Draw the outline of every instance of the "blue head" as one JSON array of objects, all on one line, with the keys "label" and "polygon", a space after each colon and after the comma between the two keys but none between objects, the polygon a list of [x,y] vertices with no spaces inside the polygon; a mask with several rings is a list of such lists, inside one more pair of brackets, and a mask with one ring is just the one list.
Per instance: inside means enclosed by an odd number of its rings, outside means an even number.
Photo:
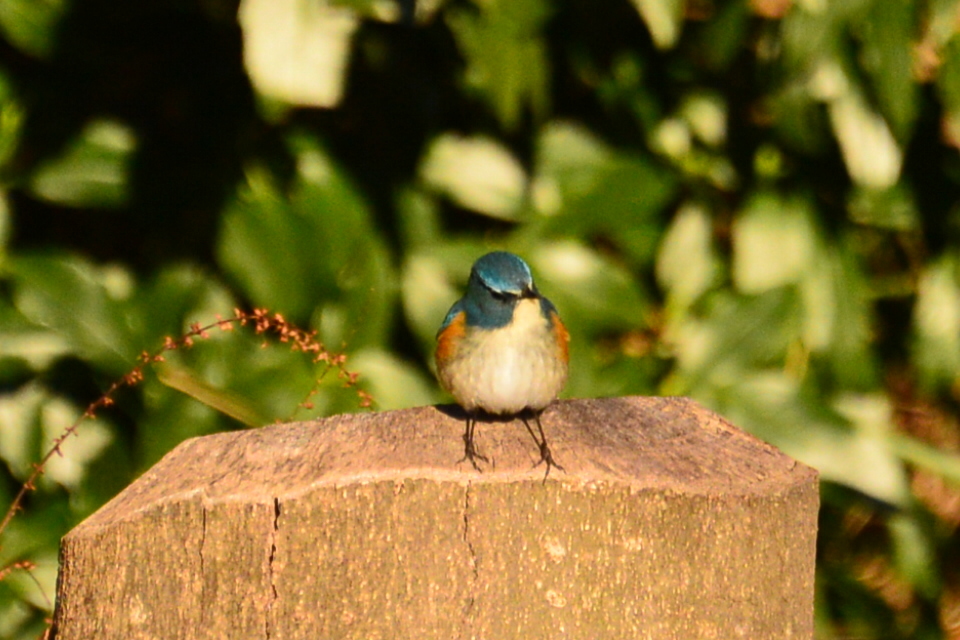
[{"label": "blue head", "polygon": [[514,309],[519,301],[524,298],[534,298],[539,296],[528,265],[516,255],[506,252],[499,251],[486,254],[474,262],[463,303],[463,307],[467,314],[467,325],[485,328],[497,328],[509,324],[513,316]]},{"label": "blue head", "polygon": [[522,297],[535,297],[536,291],[531,272],[528,266],[522,259],[515,255],[507,252],[498,251],[486,254],[477,260],[472,267],[467,295],[490,295],[497,299],[511,299],[515,302]]},{"label": "blue head", "polygon": [[481,257],[474,263],[465,295],[451,309],[444,323],[444,328],[461,311],[466,312],[466,321],[469,326],[491,329],[505,326],[511,322],[514,310],[520,300],[533,298],[540,299],[544,305],[552,307],[549,302],[542,298],[537,290],[529,267],[520,257],[507,252],[492,252]]}]

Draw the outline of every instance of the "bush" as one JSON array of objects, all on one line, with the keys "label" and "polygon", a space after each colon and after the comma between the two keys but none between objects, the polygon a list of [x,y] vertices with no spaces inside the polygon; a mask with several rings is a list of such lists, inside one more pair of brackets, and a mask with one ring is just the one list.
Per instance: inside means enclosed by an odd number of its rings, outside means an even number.
[{"label": "bush", "polygon": [[[953,1],[712,0],[409,2],[275,0],[143,2],[8,0],[0,12],[0,153],[5,167],[0,227],[0,504],[7,504],[51,441],[109,386],[165,341],[238,308],[271,308],[344,354],[379,409],[442,401],[430,368],[434,333],[478,254],[501,247],[523,255],[571,329],[573,365],[567,395],[689,394],[823,473],[817,617],[820,638],[954,638],[960,617],[957,526],[960,521],[960,213],[960,44]],[[258,349],[260,339],[236,333],[175,351],[67,442],[0,541],[0,568],[28,559],[34,571],[9,571],[0,582],[0,638],[37,637],[52,606],[58,538],[186,437],[275,420],[359,409],[355,393],[331,375],[316,383],[325,365],[282,349]]]}]

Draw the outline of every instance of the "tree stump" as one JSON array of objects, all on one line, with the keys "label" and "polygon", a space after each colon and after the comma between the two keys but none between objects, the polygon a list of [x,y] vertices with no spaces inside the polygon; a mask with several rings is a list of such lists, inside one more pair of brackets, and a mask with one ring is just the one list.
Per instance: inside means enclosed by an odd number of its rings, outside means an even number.
[{"label": "tree stump", "polygon": [[59,640],[177,638],[441,639],[570,638],[597,639],[812,638],[818,486],[816,473],[687,399],[635,397],[560,401],[544,412],[543,423],[558,468],[545,479],[537,448],[519,420],[478,423],[477,448],[491,460],[480,473],[463,460],[463,416],[456,407],[434,407],[350,415],[195,438],[181,444],[124,491],[63,538],[54,633]]}]

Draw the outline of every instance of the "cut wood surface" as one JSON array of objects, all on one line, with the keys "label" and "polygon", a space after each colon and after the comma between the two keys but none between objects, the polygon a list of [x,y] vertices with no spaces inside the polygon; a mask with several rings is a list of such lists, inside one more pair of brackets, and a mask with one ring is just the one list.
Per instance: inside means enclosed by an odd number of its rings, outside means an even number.
[{"label": "cut wood surface", "polygon": [[186,441],[63,539],[55,627],[56,638],[590,638],[812,638],[813,578],[818,500],[816,472],[741,431],[689,399],[632,397],[556,402],[542,420],[555,459],[566,471],[553,469],[546,481],[537,448],[519,420],[478,423],[477,447],[490,461],[480,473],[463,460],[463,414],[455,407],[425,407],[392,412],[357,414],[202,437]]}]

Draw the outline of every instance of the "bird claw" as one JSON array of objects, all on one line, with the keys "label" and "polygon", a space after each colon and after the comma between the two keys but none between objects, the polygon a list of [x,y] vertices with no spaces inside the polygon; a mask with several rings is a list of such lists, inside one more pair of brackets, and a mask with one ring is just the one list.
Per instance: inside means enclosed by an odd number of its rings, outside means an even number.
[{"label": "bird claw", "polygon": [[458,464],[468,460],[477,472],[482,472],[482,469],[477,461],[479,460],[487,464],[491,463],[487,457],[479,453],[474,444],[471,431],[469,438],[467,434],[464,435],[464,440],[465,446],[464,451],[464,455],[458,462]]},{"label": "bird claw", "polygon": [[565,468],[554,460],[551,452],[546,442],[539,443],[540,455],[540,459],[534,466],[534,468],[538,467],[542,464],[546,464],[546,469],[544,477],[544,483],[547,479],[551,468],[555,468],[566,473]]},{"label": "bird claw", "polygon": [[550,468],[556,468],[561,471],[566,472],[565,468],[555,461],[546,439],[540,420],[539,413],[533,415],[533,419],[539,433],[539,438],[531,426],[528,417],[521,416],[524,425],[533,440],[536,444],[540,453],[540,458],[533,468],[546,464],[546,470],[543,480],[544,484],[549,476]]}]

